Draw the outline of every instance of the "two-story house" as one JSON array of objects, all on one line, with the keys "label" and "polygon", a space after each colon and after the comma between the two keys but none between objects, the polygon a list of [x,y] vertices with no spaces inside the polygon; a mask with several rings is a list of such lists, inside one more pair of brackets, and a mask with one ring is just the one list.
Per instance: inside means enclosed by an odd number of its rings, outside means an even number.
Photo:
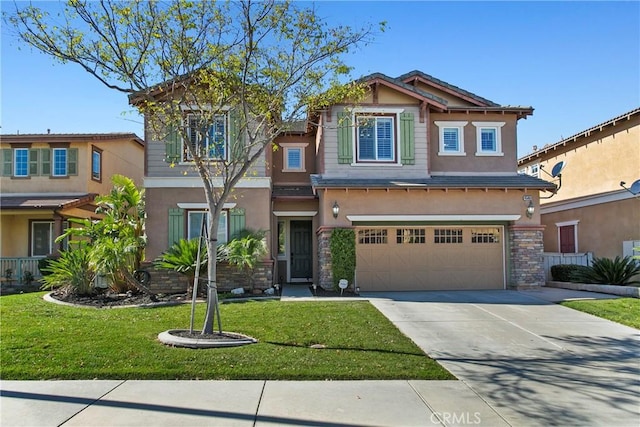
[{"label": "two-story house", "polygon": [[640,177],[640,107],[552,144],[547,145],[519,159],[519,172],[547,179],[554,166],[562,161],[566,166],[562,173],[562,185],[557,194],[552,197],[541,200],[541,221],[544,226],[544,247],[546,252],[568,254],[592,252],[594,256],[611,258],[624,255],[633,255],[633,246],[640,246],[640,195],[632,193],[621,186],[622,181],[627,188]]},{"label": "two-story house", "polygon": [[133,179],[137,185],[142,185],[144,153],[144,141],[132,133],[82,134],[49,134],[0,134],[0,146],[2,157],[2,174],[0,178],[1,195],[0,200],[0,256],[3,274],[8,267],[14,271],[15,278],[19,279],[23,271],[27,270],[38,277],[37,259],[56,252],[62,245],[54,242],[63,231],[69,218],[89,218],[95,215],[94,199],[96,195],[108,193],[112,187],[111,176],[115,174],[125,175]]},{"label": "two-story house", "polygon": [[[499,289],[542,285],[545,281],[542,266],[542,229],[539,213],[539,193],[556,189],[554,183],[517,173],[517,122],[533,113],[532,107],[502,106],[416,70],[396,78],[375,73],[361,80],[369,86],[368,96],[355,107],[346,102],[317,113],[318,126],[301,125],[276,140],[277,150],[267,150],[246,179],[241,180],[220,221],[219,241],[226,239],[240,227],[267,230],[271,250],[263,266],[276,283],[315,282],[326,288],[332,286],[329,238],[335,227],[355,228],[357,239],[356,285],[363,291],[442,289]],[[201,181],[189,169],[189,159],[183,156],[177,163],[166,160],[171,152],[185,153],[167,141],[147,145],[145,186],[147,193],[149,244],[146,258],[153,259],[179,237],[192,237],[206,208]],[[219,128],[224,130],[229,118],[221,117]]]}]

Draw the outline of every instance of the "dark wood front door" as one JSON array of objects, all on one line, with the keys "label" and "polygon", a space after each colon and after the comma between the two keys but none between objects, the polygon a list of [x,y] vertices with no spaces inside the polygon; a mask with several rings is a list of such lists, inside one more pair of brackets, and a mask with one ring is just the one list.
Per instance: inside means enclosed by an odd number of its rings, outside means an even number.
[{"label": "dark wood front door", "polygon": [[291,221],[290,225],[291,241],[291,279],[311,279],[313,276],[312,261],[312,221]]}]

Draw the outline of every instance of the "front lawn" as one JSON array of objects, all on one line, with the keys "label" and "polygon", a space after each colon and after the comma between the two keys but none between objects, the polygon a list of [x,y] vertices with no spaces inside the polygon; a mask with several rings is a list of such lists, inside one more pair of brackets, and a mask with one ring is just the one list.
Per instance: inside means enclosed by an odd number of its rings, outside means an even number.
[{"label": "front lawn", "polygon": [[603,318],[635,328],[640,330],[640,299],[634,298],[619,298],[617,299],[566,301],[561,303],[562,305]]},{"label": "front lawn", "polygon": [[[168,329],[188,328],[191,305],[154,308],[91,309],[57,305],[42,300],[43,292],[0,297],[0,331],[1,353],[0,378],[4,380],[85,379],[231,379],[298,380],[423,379],[454,379],[452,375],[426,355],[368,302],[289,302],[271,301],[222,304],[223,330],[243,333],[258,339],[259,343],[241,347],[198,350],[168,347],[156,341],[158,333]],[[201,327],[204,316],[204,304],[197,304],[196,327]],[[314,344],[323,344],[325,349],[309,348]]]}]

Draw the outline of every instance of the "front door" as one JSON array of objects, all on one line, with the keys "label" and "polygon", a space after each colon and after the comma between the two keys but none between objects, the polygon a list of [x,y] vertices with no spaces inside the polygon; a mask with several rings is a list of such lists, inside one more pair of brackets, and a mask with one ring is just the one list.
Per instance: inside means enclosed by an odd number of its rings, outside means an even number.
[{"label": "front door", "polygon": [[291,280],[302,279],[309,280],[313,277],[312,260],[312,221],[290,221],[291,248]]}]

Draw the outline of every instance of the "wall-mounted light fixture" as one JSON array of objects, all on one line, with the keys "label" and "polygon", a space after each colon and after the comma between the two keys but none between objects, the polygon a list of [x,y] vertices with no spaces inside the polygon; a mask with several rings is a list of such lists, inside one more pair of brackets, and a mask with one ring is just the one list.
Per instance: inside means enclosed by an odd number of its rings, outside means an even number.
[{"label": "wall-mounted light fixture", "polygon": [[535,208],[532,199],[533,198],[529,195],[525,195],[524,194],[523,199],[527,205],[526,210],[526,216],[530,219],[532,218],[535,212]]},{"label": "wall-mounted light fixture", "polygon": [[338,219],[336,218],[338,217],[340,208],[337,202],[338,201],[335,201],[332,208],[332,211],[334,219]]}]

